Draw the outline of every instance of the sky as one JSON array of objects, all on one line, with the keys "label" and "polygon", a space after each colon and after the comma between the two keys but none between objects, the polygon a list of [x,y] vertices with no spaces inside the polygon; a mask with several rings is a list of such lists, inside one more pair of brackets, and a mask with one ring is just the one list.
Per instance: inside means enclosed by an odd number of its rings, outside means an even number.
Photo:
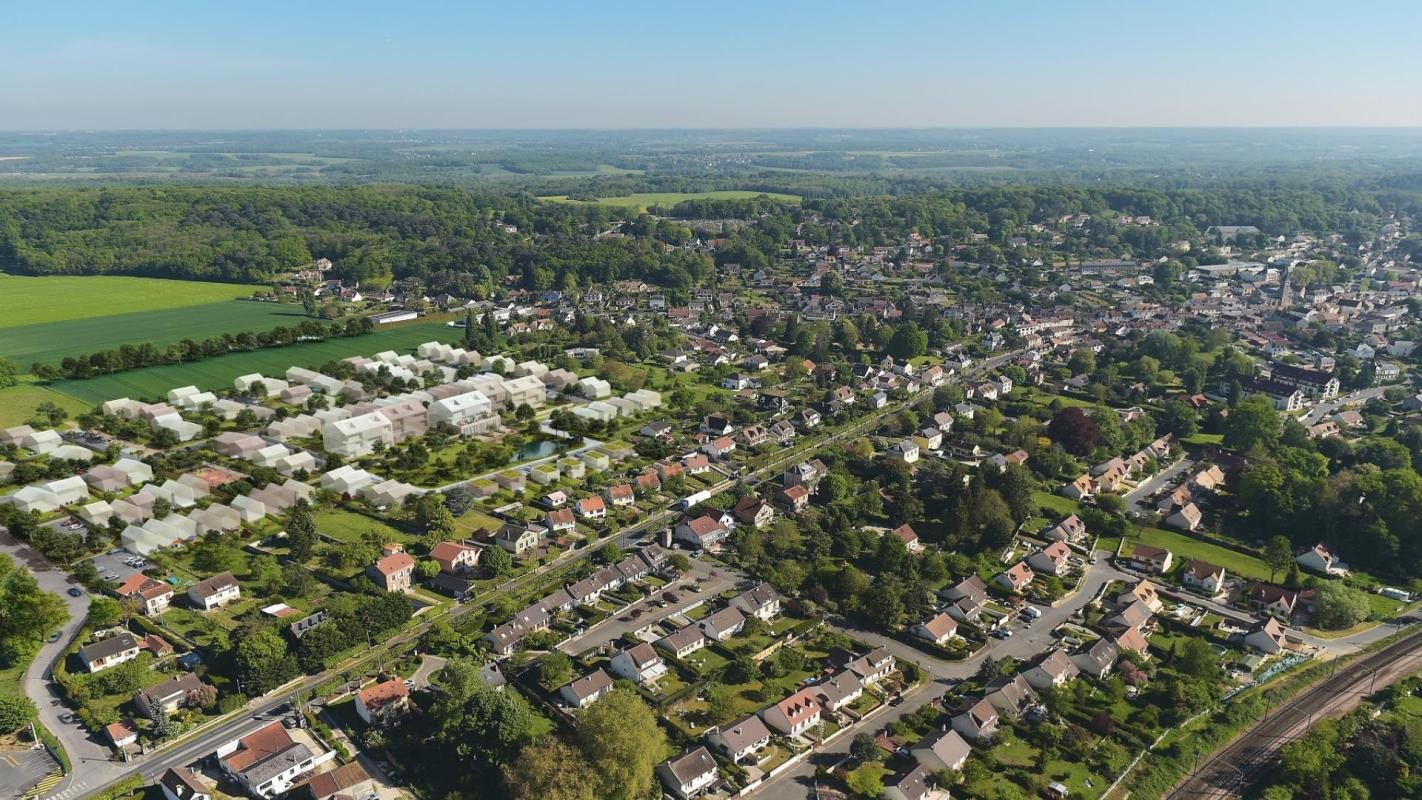
[{"label": "sky", "polygon": [[166,129],[561,128],[1279,126],[1422,126],[1422,3],[1417,0],[1117,0],[956,0],[643,2],[639,0],[471,2],[323,0],[217,2],[150,0],[9,3],[0,13],[0,130]]}]

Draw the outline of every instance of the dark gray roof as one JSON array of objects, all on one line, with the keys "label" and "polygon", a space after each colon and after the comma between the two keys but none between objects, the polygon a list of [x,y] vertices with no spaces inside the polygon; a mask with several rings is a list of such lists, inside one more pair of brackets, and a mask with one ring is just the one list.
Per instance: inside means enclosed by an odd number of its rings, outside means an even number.
[{"label": "dark gray roof", "polygon": [[719,730],[719,734],[730,753],[738,753],[770,736],[770,731],[761,718],[755,714],[751,714]]},{"label": "dark gray roof", "polygon": [[675,778],[683,784],[690,784],[698,777],[707,773],[716,771],[716,763],[704,745],[676,759],[668,761],[666,765],[668,769]]},{"label": "dark gray roof", "polygon": [[79,657],[86,665],[98,659],[115,656],[127,650],[138,648],[139,644],[133,635],[125,631],[114,635],[95,643],[83,646],[79,650]]}]

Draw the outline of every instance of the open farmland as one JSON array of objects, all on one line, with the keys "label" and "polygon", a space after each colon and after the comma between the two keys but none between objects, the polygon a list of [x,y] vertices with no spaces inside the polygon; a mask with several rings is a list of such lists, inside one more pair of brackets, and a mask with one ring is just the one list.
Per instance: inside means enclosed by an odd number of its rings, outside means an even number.
[{"label": "open farmland", "polygon": [[206,304],[250,295],[254,287],[236,284],[119,276],[17,276],[0,273],[0,298],[4,298],[6,313],[0,317],[0,329],[27,326],[35,324],[113,315],[119,308],[125,313],[151,311]]},{"label": "open farmland", "polygon": [[127,344],[151,343],[161,348],[187,339],[202,340],[218,334],[262,331],[280,326],[293,326],[307,319],[300,305],[227,300],[177,308],[73,319],[5,328],[0,335],[0,355],[26,368],[35,362],[56,364],[65,357],[91,353]]},{"label": "open farmland", "polygon": [[801,197],[794,195],[744,190],[722,190],[696,193],[663,192],[649,193],[634,193],[629,195],[600,198],[595,201],[572,200],[566,195],[539,197],[540,200],[552,202],[585,203],[640,210],[645,210],[649,207],[668,207],[687,200],[705,200],[709,199],[730,200],[747,199],[764,195],[773,200],[795,203],[800,203]]},{"label": "open farmland", "polygon": [[370,355],[383,350],[409,351],[419,344],[431,340],[456,341],[458,332],[439,323],[418,322],[355,337],[334,339],[244,353],[235,353],[188,364],[163,365],[86,379],[55,382],[53,389],[89,404],[96,404],[112,398],[127,397],[137,399],[162,397],[169,389],[192,384],[203,390],[229,389],[235,376],[258,372],[275,377],[283,375],[290,365],[316,367],[328,361],[356,355]]}]

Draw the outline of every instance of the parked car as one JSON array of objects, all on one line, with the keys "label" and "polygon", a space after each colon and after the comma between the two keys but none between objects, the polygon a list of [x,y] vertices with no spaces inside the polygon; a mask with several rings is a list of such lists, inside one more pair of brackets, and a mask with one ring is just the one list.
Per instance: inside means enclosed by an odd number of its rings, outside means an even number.
[{"label": "parked car", "polygon": [[83,596],[83,591],[76,587],[72,587],[67,590],[68,595],[72,597],[78,598]]}]

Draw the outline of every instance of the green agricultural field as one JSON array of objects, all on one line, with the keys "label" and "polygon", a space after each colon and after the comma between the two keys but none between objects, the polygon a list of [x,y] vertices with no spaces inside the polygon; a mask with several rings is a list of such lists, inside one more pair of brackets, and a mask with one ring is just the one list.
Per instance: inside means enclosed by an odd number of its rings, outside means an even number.
[{"label": "green agricultural field", "polygon": [[175,308],[65,320],[6,328],[0,336],[0,356],[11,360],[25,368],[36,362],[56,364],[64,357],[91,353],[127,344],[151,343],[161,348],[187,339],[202,340],[215,335],[265,330],[281,326],[293,326],[307,319],[300,305],[229,300]]},{"label": "green agricultural field", "polygon": [[54,403],[67,411],[71,417],[89,410],[90,404],[40,386],[23,384],[0,389],[0,429],[23,424],[34,416],[35,409],[42,403],[48,401]]},{"label": "green agricultural field", "polygon": [[658,193],[635,193],[623,196],[600,198],[595,201],[570,200],[566,195],[540,197],[539,199],[550,202],[568,202],[585,203],[590,202],[601,205],[640,210],[653,206],[671,206],[687,200],[706,199],[719,199],[728,200],[747,199],[763,195],[775,200],[799,204],[801,197],[794,195],[743,190],[723,190],[695,193],[662,192]]},{"label": "green agricultural field", "polygon": [[17,276],[0,273],[0,296],[6,313],[0,319],[0,328],[20,327],[35,324],[135,312],[160,310],[211,303],[250,295],[254,287],[234,284],[117,276]]},{"label": "green agricultural field", "polygon": [[289,366],[317,367],[328,361],[356,355],[370,355],[383,350],[409,351],[422,342],[437,340],[453,343],[457,340],[457,331],[439,323],[417,322],[350,338],[340,338],[244,353],[235,353],[188,364],[156,366],[86,379],[55,382],[53,389],[90,405],[121,397],[138,399],[163,397],[171,388],[192,384],[205,391],[231,388],[233,378],[256,371],[274,377],[282,376]]}]

